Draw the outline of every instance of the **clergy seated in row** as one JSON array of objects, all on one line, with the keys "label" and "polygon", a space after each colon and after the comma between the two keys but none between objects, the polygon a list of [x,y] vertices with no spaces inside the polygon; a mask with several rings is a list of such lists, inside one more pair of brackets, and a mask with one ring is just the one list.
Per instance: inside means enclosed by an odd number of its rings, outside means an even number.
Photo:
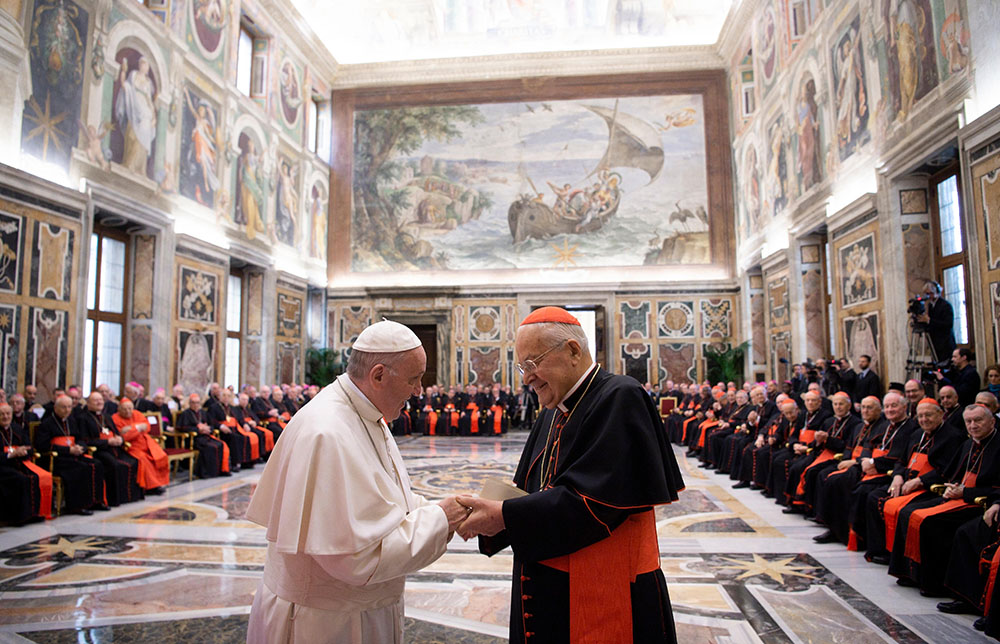
[{"label": "clergy seated in row", "polygon": [[697,444],[700,437],[699,426],[705,419],[705,412],[713,407],[715,400],[711,386],[703,385],[697,395],[693,397],[691,407],[683,412],[685,418],[681,424],[681,442],[688,447],[687,456],[693,456],[697,454]]},{"label": "clergy seated in row", "polygon": [[815,446],[816,434],[822,430],[827,419],[832,415],[823,408],[821,396],[814,391],[807,391],[802,397],[805,410],[804,420],[800,429],[793,428],[787,439],[786,446],[772,453],[769,489],[773,495],[777,504],[791,507],[792,500],[789,488],[794,490],[797,483],[795,476],[811,463],[812,455],[810,450]]},{"label": "clergy seated in row", "polygon": [[52,414],[40,422],[35,437],[35,449],[43,455],[43,462],[47,460],[49,451],[56,453],[52,473],[62,479],[65,495],[66,511],[90,516],[94,510],[108,510],[105,493],[105,478],[103,464],[88,453],[85,438],[72,414],[73,401],[69,396],[61,395],[55,399]]},{"label": "clergy seated in row", "polygon": [[757,386],[750,389],[748,406],[743,409],[738,409],[736,418],[731,422],[735,428],[733,434],[726,437],[722,451],[716,465],[717,470],[723,473],[728,473],[731,480],[738,481],[737,487],[749,487],[752,473],[752,450],[756,448],[757,439],[761,429],[769,427],[772,420],[781,417],[776,403],[767,399],[764,388]]},{"label": "clergy seated in row", "polygon": [[252,469],[255,462],[261,458],[259,437],[238,421],[233,414],[232,399],[232,392],[228,389],[221,389],[220,398],[207,412],[211,428],[219,432],[219,437],[228,445],[231,459],[230,467],[233,472],[242,469]]},{"label": "clergy seated in row", "polygon": [[890,553],[893,549],[897,523],[902,510],[911,502],[928,500],[933,494],[930,490],[931,486],[946,482],[966,438],[965,433],[943,423],[943,410],[936,400],[926,397],[917,405],[917,420],[920,430],[912,433],[902,458],[893,465],[892,481],[887,489],[881,487],[869,493],[866,502],[867,526],[867,560],[884,565],[890,563]]},{"label": "clergy seated in row", "polygon": [[194,448],[198,450],[199,454],[196,460],[195,475],[202,479],[218,476],[230,476],[230,451],[228,445],[213,434],[211,422],[207,412],[201,407],[201,396],[193,392],[188,398],[188,407],[178,415],[175,430],[179,432],[185,432],[193,435]]},{"label": "clergy seated in row", "polygon": [[101,393],[94,390],[86,400],[86,408],[76,415],[76,421],[80,428],[80,432],[86,445],[96,449],[92,457],[101,462],[104,471],[108,505],[113,506],[144,499],[144,492],[139,483],[141,467],[139,459],[130,453],[125,439],[110,416],[104,412],[105,401]]},{"label": "clergy seated in row", "polygon": [[721,472],[727,473],[731,471],[731,456],[728,452],[733,446],[736,437],[741,436],[749,414],[753,411],[747,391],[727,391],[727,406],[720,418],[719,426],[711,431],[706,442],[706,449],[702,454],[705,465]]},{"label": "clergy seated in row", "polygon": [[143,399],[136,405],[136,409],[144,413],[159,413],[161,416],[164,430],[168,430],[172,428],[172,411],[167,402],[166,394],[163,388],[158,388],[154,393],[152,399]]},{"label": "clergy seated in row", "polygon": [[29,423],[37,420],[37,416],[32,412],[28,410],[25,397],[21,394],[15,393],[9,397],[9,403],[12,409],[12,422],[18,424],[23,428],[27,428]]},{"label": "clergy seated in row", "polygon": [[751,465],[748,472],[744,472],[743,476],[750,475],[753,488],[761,491],[767,498],[774,498],[775,494],[772,485],[772,470],[775,459],[788,453],[787,443],[792,436],[797,436],[805,421],[806,415],[792,400],[786,397],[777,403],[780,410],[780,417],[773,417],[767,428],[762,428],[751,452]]},{"label": "clergy seated in row", "polygon": [[169,463],[166,453],[149,433],[150,427],[149,419],[142,413],[135,409],[131,399],[124,397],[120,399],[117,411],[112,416],[112,420],[120,435],[128,444],[128,453],[139,461],[138,484],[147,494],[156,495],[162,494],[169,483]]},{"label": "clergy seated in row", "polygon": [[232,414],[240,425],[257,436],[262,459],[266,460],[274,448],[275,440],[274,432],[268,428],[251,408],[249,395],[241,392],[238,396],[238,405],[232,409]]},{"label": "clergy seated in row", "polygon": [[0,441],[2,448],[0,455],[0,522],[8,524],[22,525],[52,517],[52,475],[32,461],[33,449],[29,440],[27,427],[13,421],[13,411],[11,405],[4,403],[0,405]]},{"label": "clergy seated in row", "polygon": [[280,409],[271,402],[271,392],[270,388],[266,386],[262,386],[258,395],[251,396],[250,403],[252,410],[272,432],[275,440],[279,439],[282,431],[287,423]]}]

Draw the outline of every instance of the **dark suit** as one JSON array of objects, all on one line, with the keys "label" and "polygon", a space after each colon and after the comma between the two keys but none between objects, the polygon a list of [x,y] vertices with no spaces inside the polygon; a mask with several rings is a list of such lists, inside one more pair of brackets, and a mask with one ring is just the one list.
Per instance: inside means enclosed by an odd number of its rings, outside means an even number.
[{"label": "dark suit", "polygon": [[930,340],[935,350],[937,361],[949,360],[956,345],[953,329],[954,321],[954,314],[952,305],[943,297],[939,297],[933,305],[928,303],[926,309],[930,319],[927,325]]},{"label": "dark suit", "polygon": [[954,387],[958,395],[960,405],[963,407],[974,404],[976,396],[980,389],[980,378],[978,372],[971,364],[967,364],[963,369],[959,370],[953,368],[947,371],[940,381],[940,386],[949,385]]},{"label": "dark suit", "polygon": [[854,400],[859,402],[868,396],[875,396],[881,398],[882,394],[882,385],[879,376],[870,368],[858,374],[856,381],[854,393]]}]

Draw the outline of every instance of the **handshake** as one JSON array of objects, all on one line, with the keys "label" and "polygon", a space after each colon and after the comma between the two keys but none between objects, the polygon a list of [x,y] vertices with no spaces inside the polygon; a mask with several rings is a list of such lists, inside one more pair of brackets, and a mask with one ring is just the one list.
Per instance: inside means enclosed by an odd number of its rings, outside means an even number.
[{"label": "handshake", "polygon": [[438,503],[445,513],[448,521],[449,533],[449,541],[452,533],[457,532],[465,541],[478,535],[493,536],[503,530],[505,526],[502,511],[502,501],[492,500],[470,495],[449,496]]}]

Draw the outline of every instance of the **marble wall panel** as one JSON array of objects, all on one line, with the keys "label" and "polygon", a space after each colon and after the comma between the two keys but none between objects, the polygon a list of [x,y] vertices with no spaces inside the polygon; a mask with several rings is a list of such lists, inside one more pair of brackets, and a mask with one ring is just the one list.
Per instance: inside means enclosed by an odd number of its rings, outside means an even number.
[{"label": "marble wall panel", "polygon": [[15,214],[0,212],[0,293],[6,293],[16,295],[21,294],[21,276],[25,263],[24,258],[25,218]]},{"label": "marble wall panel", "polygon": [[726,338],[731,335],[732,301],[725,299],[708,299],[700,301],[701,317],[701,335],[705,338],[717,339]]},{"label": "marble wall panel", "polygon": [[622,338],[632,337],[635,333],[640,337],[650,337],[649,321],[651,308],[650,302],[646,301],[629,302],[621,302],[619,310],[621,323],[620,325]]},{"label": "marble wall panel", "polygon": [[68,339],[69,316],[67,311],[30,307],[28,317],[28,334],[25,361],[25,382],[34,383],[38,390],[38,402],[43,403],[53,399],[54,389],[65,388],[69,346]]},{"label": "marble wall panel", "polygon": [[75,234],[72,229],[37,221],[34,224],[34,239],[32,252],[31,285],[31,296],[69,302],[71,297],[73,255]]},{"label": "marble wall panel", "polygon": [[649,382],[651,378],[650,367],[652,355],[652,348],[650,342],[634,341],[627,341],[621,345],[620,359],[622,360],[624,374],[631,376],[641,383]]},{"label": "marble wall panel", "polygon": [[176,375],[175,382],[182,385],[185,392],[205,392],[209,384],[215,380],[216,368],[217,334],[213,332],[204,332],[188,329],[179,329],[176,336],[175,353]]},{"label": "marble wall panel", "polygon": [[502,373],[500,368],[501,352],[500,347],[491,347],[487,348],[471,347],[469,353],[469,369],[467,383],[481,385],[490,385],[496,382],[500,382]]},{"label": "marble wall panel", "polygon": [[847,308],[864,304],[878,300],[879,294],[876,276],[878,273],[874,233],[870,233],[851,243],[845,244],[838,250],[838,264],[841,283],[841,308]]},{"label": "marble wall panel", "polygon": [[349,347],[362,331],[372,323],[372,309],[370,305],[359,305],[355,306],[343,306],[339,307],[339,322],[337,330],[338,343],[344,346]]},{"label": "marble wall panel", "polygon": [[0,304],[0,387],[8,392],[18,391],[18,376],[20,341],[21,334],[20,326],[21,322],[20,318],[21,306],[14,304]]},{"label": "marble wall panel", "polygon": [[284,292],[277,292],[277,310],[278,314],[277,323],[277,331],[279,336],[289,338],[300,338],[302,330],[301,326],[303,302],[303,298]]},{"label": "marble wall panel", "polygon": [[804,303],[806,351],[807,356],[814,359],[827,353],[826,346],[825,301],[822,276],[819,268],[802,271],[802,288]]},{"label": "marble wall panel", "polygon": [[1000,360],[1000,282],[995,282],[989,285],[990,295],[990,308],[988,314],[992,320],[992,330],[994,349],[994,360]]},{"label": "marble wall panel", "polygon": [[[986,269],[991,271],[1000,269],[1000,167],[983,173],[979,179],[979,191],[981,195],[981,203],[975,205],[980,210],[985,232]],[[997,163],[995,158],[993,164]]]},{"label": "marble wall panel", "polygon": [[901,215],[916,214],[924,214],[928,212],[928,193],[926,188],[916,188],[914,189],[904,189],[899,191],[900,211]]},{"label": "marble wall panel", "polygon": [[750,312],[752,332],[753,356],[753,364],[763,364],[767,361],[766,352],[766,332],[764,318],[764,295],[761,293],[756,293],[750,296]]},{"label": "marble wall panel", "polygon": [[153,302],[156,237],[151,235],[136,235],[135,240],[134,263],[132,297],[132,319],[152,319],[153,313]]},{"label": "marble wall panel", "polygon": [[878,311],[872,311],[857,316],[845,317],[842,322],[843,328],[843,336],[845,351],[852,364],[857,365],[861,355],[868,355],[872,357],[871,369],[877,373],[880,371],[880,355],[881,337]]},{"label": "marble wall panel", "polygon": [[276,377],[278,383],[294,383],[299,381],[299,371],[301,359],[301,343],[278,342],[277,353]]},{"label": "marble wall panel", "polygon": [[204,271],[181,264],[178,268],[178,318],[185,321],[196,322],[201,322],[212,325],[216,323],[218,312],[219,292],[218,277],[215,273]]},{"label": "marble wall panel", "polygon": [[771,357],[772,373],[774,377],[780,380],[784,380],[790,378],[791,364],[791,338],[788,330],[771,335]]},{"label": "marble wall panel", "polygon": [[694,302],[690,301],[671,301],[667,302],[659,302],[657,306],[657,336],[661,338],[693,338],[695,334],[695,325]]},{"label": "marble wall panel", "polygon": [[787,276],[783,276],[768,283],[768,293],[769,327],[772,329],[783,326],[788,325],[790,320],[788,282]]},{"label": "marble wall panel", "polygon": [[929,224],[925,223],[907,224],[902,226],[904,246],[904,259],[906,274],[908,298],[922,293],[925,281],[933,276],[933,251],[931,235]]},{"label": "marble wall panel", "polygon": [[660,382],[670,379],[679,384],[693,383],[696,377],[695,352],[695,345],[691,343],[668,343],[659,345],[659,359]]},{"label": "marble wall panel", "polygon": [[263,331],[262,326],[263,288],[263,274],[258,272],[252,272],[248,274],[247,283],[247,333],[251,335],[261,335]]},{"label": "marble wall panel", "polygon": [[149,390],[151,386],[150,377],[150,358],[152,338],[152,327],[145,325],[135,325],[131,327],[130,338],[130,351],[129,380],[141,383]]},{"label": "marble wall panel", "polygon": [[500,306],[479,306],[471,309],[469,313],[469,332],[468,341],[475,342],[498,342],[501,337],[501,321]]},{"label": "marble wall panel", "polygon": [[244,349],[245,359],[245,363],[244,370],[246,382],[251,383],[261,383],[261,342],[258,340],[250,339],[245,341]]}]

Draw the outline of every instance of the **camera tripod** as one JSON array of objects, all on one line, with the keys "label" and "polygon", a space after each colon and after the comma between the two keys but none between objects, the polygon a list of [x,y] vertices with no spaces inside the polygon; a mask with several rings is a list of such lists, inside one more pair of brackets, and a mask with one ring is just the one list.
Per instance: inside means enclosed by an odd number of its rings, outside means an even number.
[{"label": "camera tripod", "polygon": [[909,340],[909,351],[906,363],[906,374],[907,380],[913,379],[922,381],[925,371],[937,369],[937,356],[933,345],[930,339],[928,330],[911,322]]}]

